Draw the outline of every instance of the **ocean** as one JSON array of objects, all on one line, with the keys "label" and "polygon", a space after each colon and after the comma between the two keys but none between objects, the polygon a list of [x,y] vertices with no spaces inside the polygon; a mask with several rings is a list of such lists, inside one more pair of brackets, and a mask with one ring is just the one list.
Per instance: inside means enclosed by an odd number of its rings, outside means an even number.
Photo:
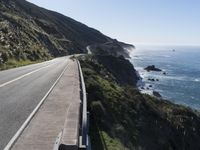
[{"label": "ocean", "polygon": [[[160,93],[164,99],[167,99],[175,103],[184,105],[192,107],[194,109],[200,110],[200,47],[194,46],[137,46],[136,44],[136,49],[131,52],[131,61],[136,69],[139,73],[142,78],[142,83],[143,84],[139,83],[142,92],[149,93],[151,94],[153,90],[154,90]],[[158,68],[163,70],[160,72],[148,72],[143,69],[150,65],[154,65]],[[148,79],[153,79],[156,81],[151,81]],[[166,75],[163,73],[166,72]]]}]

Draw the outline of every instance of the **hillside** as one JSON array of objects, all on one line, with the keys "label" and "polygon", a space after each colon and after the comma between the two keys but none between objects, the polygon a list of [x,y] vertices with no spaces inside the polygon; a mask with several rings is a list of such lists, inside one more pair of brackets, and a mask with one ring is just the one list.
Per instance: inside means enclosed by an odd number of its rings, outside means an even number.
[{"label": "hillside", "polygon": [[[83,56],[78,60],[80,60],[84,75],[88,96],[88,108],[90,111],[90,133],[92,145],[92,149],[99,150],[175,150],[200,150],[200,114],[197,112],[185,106],[174,104],[166,100],[156,98],[145,94],[141,94],[135,86],[135,82],[137,81],[137,75],[131,63],[121,57],[105,56]],[[132,79],[128,81],[126,74],[132,77]]]},{"label": "hillside", "polygon": [[121,42],[120,42],[116,40],[112,40],[112,41],[100,44],[93,44],[89,46],[87,46],[87,51],[88,49],[89,53],[92,53],[98,55],[110,55],[115,56],[117,57],[122,56],[126,58],[129,58],[130,57],[129,52],[133,50],[134,48],[135,50],[135,46]]},{"label": "hillside", "polygon": [[[25,62],[40,61],[47,60],[51,58],[70,54],[87,52],[86,46],[96,44],[101,44],[114,41],[110,38],[98,31],[59,13],[47,10],[30,3],[24,0],[0,0],[0,69],[5,68],[10,65],[14,65],[20,62]],[[116,42],[111,45],[115,45],[121,42]],[[122,47],[119,51],[125,51]],[[121,46],[123,46],[124,42]]]}]

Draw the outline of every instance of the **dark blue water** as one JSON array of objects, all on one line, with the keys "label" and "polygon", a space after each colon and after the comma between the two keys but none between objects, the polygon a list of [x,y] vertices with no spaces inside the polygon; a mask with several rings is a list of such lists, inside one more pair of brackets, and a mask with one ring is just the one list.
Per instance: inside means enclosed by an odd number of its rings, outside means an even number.
[{"label": "dark blue water", "polygon": [[[145,84],[144,89],[145,87],[145,92],[149,93],[153,90],[158,91],[163,97],[172,101],[176,103],[183,104],[192,107],[192,108],[200,110],[200,47],[178,46],[164,46],[160,47],[156,46],[154,47],[142,46],[138,46],[137,49],[133,51],[131,60],[136,68],[139,72]],[[159,68],[163,70],[162,72],[148,72],[143,69],[149,65],[154,65]],[[158,79],[160,81],[148,81],[149,77],[150,78]],[[163,72],[167,72],[167,75],[164,75]],[[149,87],[150,84],[153,87]],[[175,51],[172,50],[175,49]]]}]

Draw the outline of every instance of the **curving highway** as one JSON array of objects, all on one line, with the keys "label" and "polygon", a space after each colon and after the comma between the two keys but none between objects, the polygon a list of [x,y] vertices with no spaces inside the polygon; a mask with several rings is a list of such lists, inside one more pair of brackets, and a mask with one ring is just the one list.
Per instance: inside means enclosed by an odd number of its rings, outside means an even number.
[{"label": "curving highway", "polygon": [[45,62],[17,68],[12,69],[4,71],[0,71],[0,149],[3,149],[14,135],[37,105],[45,95],[66,67],[69,61],[69,57],[61,57],[63,58],[58,58]]}]

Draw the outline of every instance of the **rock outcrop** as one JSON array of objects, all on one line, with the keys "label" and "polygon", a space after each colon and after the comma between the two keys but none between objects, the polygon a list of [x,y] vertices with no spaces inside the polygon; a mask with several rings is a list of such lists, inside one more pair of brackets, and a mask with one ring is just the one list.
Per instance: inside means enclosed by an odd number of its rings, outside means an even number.
[{"label": "rock outcrop", "polygon": [[147,71],[163,71],[160,69],[155,67],[155,65],[149,65],[151,66],[147,66],[146,68],[143,68]]}]

